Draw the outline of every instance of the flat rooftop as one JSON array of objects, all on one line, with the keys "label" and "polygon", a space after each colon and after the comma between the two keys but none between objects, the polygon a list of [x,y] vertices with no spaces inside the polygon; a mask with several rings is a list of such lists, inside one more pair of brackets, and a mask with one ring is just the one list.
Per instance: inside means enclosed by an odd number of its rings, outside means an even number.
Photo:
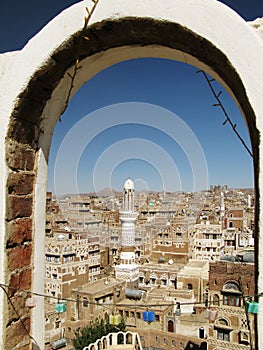
[{"label": "flat rooftop", "polygon": [[98,292],[103,292],[104,295],[107,290],[107,289],[112,290],[113,287],[119,286],[123,285],[124,282],[119,280],[117,280],[114,278],[104,278],[97,281],[91,282],[90,282],[79,287],[74,289],[74,291],[77,291],[81,293],[96,294],[100,293]]}]

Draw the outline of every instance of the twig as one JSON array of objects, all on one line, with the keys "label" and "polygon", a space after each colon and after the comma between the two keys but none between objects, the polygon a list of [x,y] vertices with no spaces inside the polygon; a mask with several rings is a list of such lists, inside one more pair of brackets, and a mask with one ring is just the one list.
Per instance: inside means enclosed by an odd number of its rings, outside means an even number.
[{"label": "twig", "polygon": [[253,154],[251,150],[249,149],[244,140],[236,129],[236,127],[237,125],[233,123],[225,109],[219,97],[221,96],[222,91],[219,91],[219,93],[216,93],[211,83],[216,80],[214,79],[209,79],[207,75],[203,70],[200,70],[196,72],[198,73],[202,73],[206,80],[217,102],[218,103],[212,105],[217,107],[217,106],[221,107],[222,110],[226,118],[227,119],[223,122],[223,126],[224,125],[228,122],[231,126],[234,132],[245,148],[252,158],[253,158]]},{"label": "twig", "polygon": [[[71,94],[72,91],[74,87],[74,83],[77,73],[78,69],[82,68],[78,66],[79,62],[79,58],[77,58],[75,63],[74,66],[73,74],[67,73],[71,80],[70,82],[70,86],[67,95],[64,108],[59,117],[59,121],[61,122],[61,117],[67,108],[70,100]],[[90,40],[90,38],[84,35],[84,31],[85,31],[87,27],[91,17],[99,1],[100,0],[92,0],[92,1],[94,4],[91,9],[90,11],[88,7],[85,8],[88,15],[87,18],[85,15],[84,20],[84,25],[81,32],[83,33],[83,38],[88,41]]]}]

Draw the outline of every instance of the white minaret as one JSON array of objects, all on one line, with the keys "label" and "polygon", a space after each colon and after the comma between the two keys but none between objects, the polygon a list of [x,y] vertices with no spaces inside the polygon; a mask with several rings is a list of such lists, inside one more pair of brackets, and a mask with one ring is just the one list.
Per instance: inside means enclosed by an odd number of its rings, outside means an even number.
[{"label": "white minaret", "polygon": [[128,282],[134,282],[138,280],[139,274],[139,265],[135,263],[135,254],[134,250],[135,244],[135,223],[138,217],[138,213],[134,211],[134,184],[131,179],[127,179],[124,184],[123,197],[123,206],[120,212],[120,219],[122,224],[121,243],[120,264],[115,266],[115,278],[125,280]]}]

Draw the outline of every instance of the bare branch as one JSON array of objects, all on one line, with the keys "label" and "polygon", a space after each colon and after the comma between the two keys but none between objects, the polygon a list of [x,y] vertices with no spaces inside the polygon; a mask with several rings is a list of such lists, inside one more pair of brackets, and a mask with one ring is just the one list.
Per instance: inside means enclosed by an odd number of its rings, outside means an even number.
[{"label": "bare branch", "polygon": [[217,107],[217,106],[221,107],[222,110],[226,118],[226,119],[223,123],[224,126],[227,122],[231,125],[232,129],[247,151],[250,155],[252,157],[253,157],[253,153],[252,152],[246,144],[244,140],[236,129],[236,127],[237,125],[233,123],[225,109],[219,97],[220,97],[221,93],[223,92],[221,91],[218,93],[216,93],[214,88],[212,84],[211,83],[216,80],[214,78],[210,79],[209,79],[207,75],[203,70],[200,70],[196,72],[198,73],[202,73],[206,80],[214,96],[217,101],[218,102],[212,105]]}]

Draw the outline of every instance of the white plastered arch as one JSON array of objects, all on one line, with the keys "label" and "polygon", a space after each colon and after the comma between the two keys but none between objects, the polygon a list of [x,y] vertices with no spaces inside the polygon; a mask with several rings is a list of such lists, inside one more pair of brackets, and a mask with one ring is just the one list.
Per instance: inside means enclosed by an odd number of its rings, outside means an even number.
[{"label": "white plastered arch", "polygon": [[[262,97],[263,85],[263,43],[250,26],[235,13],[224,5],[214,0],[167,0],[163,2],[155,0],[99,0],[88,26],[95,26],[101,22],[114,21],[119,22],[123,19],[135,18],[143,20],[146,18],[154,21],[178,24],[198,37],[205,39],[226,56],[244,86],[246,95],[256,117],[256,126],[260,133],[263,129],[263,101]],[[64,11],[53,20],[20,51],[5,54],[0,56],[0,72],[2,77],[0,88],[2,99],[0,109],[1,113],[0,146],[0,168],[3,169],[0,185],[0,231],[5,232],[6,192],[6,184],[9,171],[5,159],[6,155],[5,140],[10,120],[17,98],[24,90],[38,69],[45,66],[54,52],[83,28],[84,18],[87,14],[85,7],[91,8],[94,4],[92,0],[87,0],[79,3]],[[44,255],[44,240],[40,238],[44,231],[45,219],[45,188],[47,176],[47,159],[54,126],[64,107],[70,82],[66,73],[53,92],[51,99],[47,101],[41,117],[43,133],[39,139],[39,143],[37,180],[35,184],[36,200],[34,204],[35,235],[37,238],[35,246],[34,263],[35,269],[34,290],[39,292],[44,280],[44,269],[40,265],[38,259]],[[126,59],[144,57],[157,57],[168,58],[185,62],[204,69],[220,82],[234,95],[226,82],[216,72],[215,67],[206,65],[193,55],[160,44],[142,45],[128,45],[128,39],[129,33],[127,33],[127,45],[107,49],[85,58],[81,62],[82,69],[78,71],[74,84],[74,93],[88,79],[108,66]],[[43,346],[43,335],[44,321],[40,320],[39,313],[43,312],[43,304],[40,300],[38,310],[33,312],[33,323],[32,332],[38,343]],[[260,144],[258,161],[259,207],[263,208],[262,195],[263,190],[262,161],[262,144]],[[261,209],[258,216],[259,230],[259,251],[258,258],[259,266],[263,266],[263,254],[262,225],[263,213]],[[259,323],[259,330],[258,348],[263,348],[263,303],[260,301]],[[4,256],[5,234],[0,237],[0,260],[1,266],[5,266]],[[258,290],[263,291],[263,275],[260,271],[258,278]],[[4,329],[0,329],[0,348],[6,348],[2,342]],[[4,268],[0,273],[0,281],[5,281],[5,273]],[[4,297],[1,293],[0,308],[4,302]],[[3,312],[0,316],[0,324],[3,319]]]}]

